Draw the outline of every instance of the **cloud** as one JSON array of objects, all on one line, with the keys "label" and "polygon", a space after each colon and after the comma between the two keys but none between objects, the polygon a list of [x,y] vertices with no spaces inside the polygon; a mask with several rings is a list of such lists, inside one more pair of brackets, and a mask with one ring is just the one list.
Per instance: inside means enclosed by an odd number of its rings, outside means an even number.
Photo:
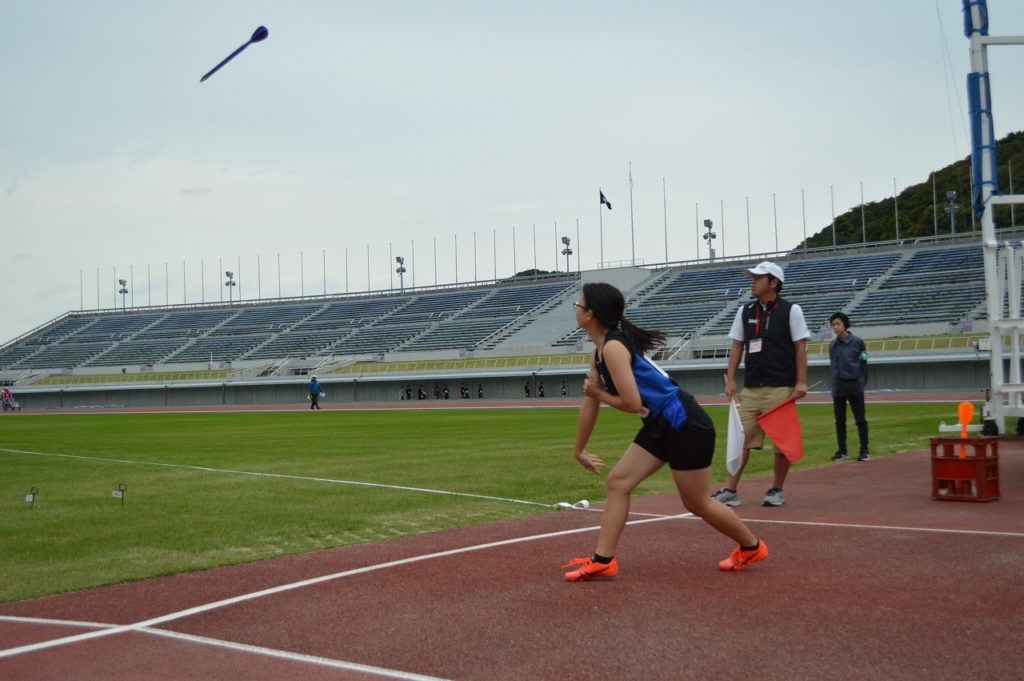
[{"label": "cloud", "polygon": [[213,191],[208,187],[187,187],[181,189],[179,193],[187,196],[207,194]]}]

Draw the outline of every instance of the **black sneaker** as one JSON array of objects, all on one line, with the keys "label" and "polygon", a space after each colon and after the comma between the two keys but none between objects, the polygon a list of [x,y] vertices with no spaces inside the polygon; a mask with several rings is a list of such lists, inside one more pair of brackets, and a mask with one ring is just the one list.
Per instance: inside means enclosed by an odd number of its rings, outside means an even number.
[{"label": "black sneaker", "polygon": [[871,460],[871,456],[867,450],[861,450],[857,458],[857,461],[867,461]]},{"label": "black sneaker", "polygon": [[849,458],[847,453],[844,451],[837,451],[831,458],[832,461],[841,461],[846,460]]}]

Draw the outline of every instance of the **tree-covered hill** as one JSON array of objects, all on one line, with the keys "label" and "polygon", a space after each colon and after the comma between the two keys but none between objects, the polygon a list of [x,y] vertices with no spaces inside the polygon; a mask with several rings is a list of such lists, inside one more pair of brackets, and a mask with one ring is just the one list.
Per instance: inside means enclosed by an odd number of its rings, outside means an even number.
[{"label": "tree-covered hill", "polygon": [[[956,191],[956,230],[958,234],[980,229],[980,220],[973,219],[971,208],[971,177],[970,156],[934,172],[934,194],[932,175],[904,189],[894,202],[893,198],[864,204],[863,224],[860,204],[835,219],[835,240],[837,245],[861,243],[864,239],[864,231],[868,242],[896,239],[896,208],[898,204],[899,238],[908,239],[936,235],[935,215],[937,210],[939,235],[951,234],[951,223],[948,211],[949,202],[946,197],[948,191]],[[1013,188],[1017,194],[1024,193],[1024,132],[1013,132],[997,142],[996,151],[1000,194],[1010,194],[1009,170],[1012,166],[1014,176]],[[807,240],[807,247],[827,247],[833,244],[832,224],[828,224]],[[1011,226],[1011,211],[1007,205],[996,208],[995,219],[997,228]],[[1018,224],[1024,223],[1024,206],[1016,206],[1016,220]],[[805,247],[802,241],[796,249]]]}]

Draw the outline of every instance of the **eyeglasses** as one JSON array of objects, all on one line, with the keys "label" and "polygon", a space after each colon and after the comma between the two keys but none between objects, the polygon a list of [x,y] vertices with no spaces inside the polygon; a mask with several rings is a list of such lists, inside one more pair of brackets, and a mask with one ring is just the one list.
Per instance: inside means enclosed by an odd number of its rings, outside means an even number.
[{"label": "eyeglasses", "polygon": [[577,302],[574,302],[573,305],[574,308],[577,308],[585,311],[590,309],[589,306],[583,305]]}]

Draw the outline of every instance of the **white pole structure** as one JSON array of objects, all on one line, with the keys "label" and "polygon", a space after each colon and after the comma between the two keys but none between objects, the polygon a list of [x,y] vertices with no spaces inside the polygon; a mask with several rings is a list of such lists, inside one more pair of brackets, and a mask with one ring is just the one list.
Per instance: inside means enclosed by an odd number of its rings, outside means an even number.
[{"label": "white pole structure", "polygon": [[536,227],[534,223],[532,226],[532,234],[533,256],[533,261],[534,277],[536,277],[537,271],[537,250],[536,231]]},{"label": "white pole structure", "polygon": [[201,258],[200,276],[201,288],[201,302],[205,304],[205,260]]},{"label": "white pole structure", "polygon": [[806,252],[808,246],[807,242],[806,219],[805,192],[803,188],[801,190],[802,223],[803,229],[803,235],[804,251]]},{"label": "white pole structure", "polygon": [[581,272],[580,265],[580,252],[579,254],[581,244],[580,239],[580,234],[579,217],[576,220],[576,240],[577,246],[576,250],[577,262],[577,273]]},{"label": "white pole structure", "polygon": [[699,202],[695,204],[695,237],[696,243],[695,254],[695,258],[698,262],[700,259],[699,253],[700,251],[700,246],[699,246],[701,238],[700,231]]},{"label": "white pole structure", "polygon": [[603,203],[600,198],[603,197],[603,192],[599,186],[599,203],[598,209],[599,213],[599,233],[600,255],[600,259],[598,265],[598,269],[602,268],[604,263],[603,246]]},{"label": "white pole structure", "polygon": [[635,266],[636,262],[635,253],[635,241],[634,220],[633,197],[633,179],[631,169],[631,160],[629,163],[629,171],[628,175],[629,185],[630,207],[631,248],[631,265]]},{"label": "white pole structure", "polygon": [[261,258],[259,254],[257,254],[257,298],[262,300],[261,285]]},{"label": "white pole structure", "polygon": [[865,208],[864,201],[863,184],[862,180],[860,183],[861,213],[862,221],[862,243],[866,244],[866,229]]},{"label": "white pole structure", "polygon": [[776,194],[774,191],[772,195],[773,201],[772,203],[773,207],[773,218],[775,237],[775,252],[778,253],[779,249],[778,227],[777,214]]},{"label": "white pole structure", "polygon": [[748,255],[752,254],[751,228],[750,221],[749,196],[745,196],[745,201],[746,221],[748,237]]},{"label": "white pole structure", "polygon": [[165,305],[169,305],[169,265],[168,261],[165,261]]},{"label": "white pole structure", "polygon": [[434,286],[437,287],[437,260],[436,239],[436,235],[433,238],[433,251],[434,273]]},{"label": "white pole structure", "polygon": [[[322,249],[322,261],[323,283],[323,295],[326,296],[326,249]],[[390,263],[389,268],[390,270]]]},{"label": "white pole structure", "polygon": [[454,236],[454,283],[458,283],[458,246],[457,233]]},{"label": "white pole structure", "polygon": [[473,269],[474,273],[473,280],[474,282],[478,281],[477,258],[477,244],[476,233],[474,230],[473,235],[473,252],[474,256],[473,261]]},{"label": "white pole structure", "polygon": [[243,297],[242,294],[242,286],[241,267],[240,256],[237,256],[237,265],[236,272],[238,280],[237,286],[239,293],[239,301],[241,301]]},{"label": "white pole structure", "polygon": [[[1014,194],[1014,188],[1012,166],[1012,160],[1008,160],[1008,175],[1010,195]],[[1011,217],[1011,227],[1015,227],[1015,204],[1011,203],[1010,207]]]},{"label": "white pole structure", "polygon": [[933,172],[931,173],[933,196],[933,211],[934,231],[934,235],[938,237],[938,225],[937,202],[936,174]]},{"label": "white pole structure", "polygon": [[725,240],[724,217],[724,199],[720,199],[720,224],[719,228],[721,236],[721,252],[720,257],[726,257]]},{"label": "white pole structure", "polygon": [[300,296],[304,296],[304,254],[300,249]]},{"label": "white pole structure", "polygon": [[370,278],[370,246],[368,243],[366,247],[367,253],[367,289],[368,293],[371,289]]},{"label": "white pole structure", "polygon": [[492,276],[494,280],[497,280],[497,276],[496,237],[496,228],[492,228],[492,272]]},{"label": "white pole structure", "polygon": [[899,224],[898,201],[898,195],[896,178],[895,175],[893,179],[894,197],[894,206],[895,228],[895,237],[898,242],[899,240]]},{"label": "white pole structure", "polygon": [[[277,256],[277,262],[278,296],[279,300],[282,296],[282,284],[281,265],[280,254],[278,251]],[[347,249],[346,251],[346,278],[347,276]],[[347,289],[347,278],[346,280],[346,291]]]},{"label": "white pole structure", "polygon": [[411,240],[411,258],[412,266],[411,270],[412,280],[412,288],[415,288],[416,284],[415,283],[415,244],[414,240]]},{"label": "white pole structure", "polygon": [[84,271],[80,267],[80,310],[84,310]]},{"label": "white pole structure", "polygon": [[513,265],[513,276],[518,275],[516,248],[516,229],[514,225],[512,228],[512,243]]},{"label": "white pole structure", "polygon": [[151,285],[151,265],[147,263],[147,305],[151,307],[152,306]]},{"label": "white pole structure", "polygon": [[554,242],[555,246],[554,253],[554,264],[553,271],[558,273],[559,269],[559,263],[558,261],[560,253],[559,244],[560,243],[559,238],[557,226],[557,221],[554,221]]},{"label": "white pole structure", "polygon": [[99,310],[101,306],[100,303],[100,271],[97,267],[96,274],[96,296],[97,302],[96,309]]},{"label": "white pole structure", "polygon": [[663,208],[664,230],[664,241],[665,251],[664,262],[669,262],[668,249],[668,239],[667,216],[667,206],[666,183],[665,177],[663,175]]},{"label": "white pole structure", "polygon": [[834,194],[834,189],[833,185],[830,185],[830,197],[831,205],[832,225],[833,247],[836,247],[837,243],[835,217]]},{"label": "white pole structure", "polygon": [[[997,179],[994,135],[987,55],[987,48],[992,45],[1024,45],[1024,36],[1004,37],[988,37],[988,15],[985,0],[964,0],[965,34],[969,38],[971,71],[967,79],[972,136],[972,215],[981,212],[983,255],[990,334],[990,363],[991,385],[990,400],[985,406],[983,417],[986,426],[994,426],[999,433],[1005,432],[1005,418],[1009,416],[1024,417],[1024,386],[1021,382],[1020,357],[1020,340],[1024,327],[1021,311],[1021,251],[1007,241],[1001,251],[995,235],[994,212],[996,205],[1024,203],[1024,195],[996,196]],[[1009,341],[1009,380],[1004,375],[1004,339]],[[1008,301],[1008,312],[1004,315],[1004,294]]]},{"label": "white pole structure", "polygon": [[135,290],[134,281],[134,266],[130,264],[130,275],[129,279],[130,287],[130,292],[132,303],[132,307],[135,308],[134,301],[134,288]]}]

